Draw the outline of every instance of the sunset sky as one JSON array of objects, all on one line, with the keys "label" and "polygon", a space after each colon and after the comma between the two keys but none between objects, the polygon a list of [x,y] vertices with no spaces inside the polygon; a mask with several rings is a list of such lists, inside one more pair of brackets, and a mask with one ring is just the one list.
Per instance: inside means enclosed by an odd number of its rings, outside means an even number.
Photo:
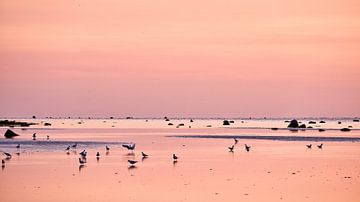
[{"label": "sunset sky", "polygon": [[106,117],[111,116],[160,117],[164,116],[189,117],[251,117],[360,116],[360,0],[262,0],[256,1],[234,0],[81,0],[0,0],[0,117],[57,116],[86,116]]}]

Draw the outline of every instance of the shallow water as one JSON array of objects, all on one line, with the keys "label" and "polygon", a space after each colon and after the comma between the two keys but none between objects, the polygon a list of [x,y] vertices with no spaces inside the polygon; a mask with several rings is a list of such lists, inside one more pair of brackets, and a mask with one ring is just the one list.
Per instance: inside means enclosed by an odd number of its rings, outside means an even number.
[{"label": "shallow water", "polygon": [[[169,127],[164,120],[147,120],[141,119],[85,120],[80,124],[81,120],[30,120],[26,121],[49,122],[53,124],[48,128],[42,125],[32,126],[25,130],[18,128],[12,129],[21,135],[11,140],[0,138],[0,149],[13,154],[12,158],[6,161],[5,166],[0,173],[0,201],[228,201],[232,200],[239,201],[245,200],[254,201],[360,201],[360,142],[344,141],[326,141],[322,150],[315,146],[320,143],[310,139],[303,141],[279,141],[259,139],[240,139],[233,152],[229,152],[227,148],[235,143],[232,139],[220,138],[183,138],[166,136],[183,135],[204,136],[208,135],[265,137],[270,136],[285,137],[289,136],[306,137],[345,137],[360,138],[359,123],[348,120],[342,121],[344,125],[338,127],[337,120],[328,120],[319,127],[337,129],[351,124],[355,130],[348,132],[341,132],[337,130],[328,130],[321,132],[310,130],[293,132],[286,130],[273,131],[267,128],[275,127],[284,128],[287,124],[282,120],[246,120],[242,124],[240,119],[230,126],[222,126],[222,120],[195,120],[191,124],[188,120],[171,120],[174,125]],[[79,168],[78,153],[84,149],[88,151],[87,164]],[[134,152],[127,151],[121,143],[136,143],[136,148]],[[78,147],[67,154],[64,148],[78,142]],[[139,161],[135,168],[130,168],[126,161],[130,159]],[[173,164],[172,157],[173,152],[179,156],[178,162]],[[251,145],[250,152],[245,152],[244,143]],[[141,150],[148,154],[149,158],[141,159]],[[97,161],[95,154],[99,151],[102,157]],[[37,140],[32,140],[33,132],[37,132]],[[184,123],[185,127],[175,128],[178,123]],[[313,144],[313,149],[307,149],[305,144]],[[106,154],[105,145],[109,145],[110,151]],[[22,145],[20,149],[15,148],[18,142]],[[4,133],[7,128],[1,128],[0,132]],[[51,140],[45,139],[48,134]],[[205,127],[211,123],[211,128]]]}]

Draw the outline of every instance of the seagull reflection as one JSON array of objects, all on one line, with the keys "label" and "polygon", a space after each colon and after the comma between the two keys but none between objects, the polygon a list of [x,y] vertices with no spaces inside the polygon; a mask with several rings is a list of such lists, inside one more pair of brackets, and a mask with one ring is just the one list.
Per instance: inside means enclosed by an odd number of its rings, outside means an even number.
[{"label": "seagull reflection", "polygon": [[110,152],[108,151],[107,150],[105,154],[106,156],[109,155]]},{"label": "seagull reflection", "polygon": [[128,170],[134,170],[138,168],[134,165],[129,165],[128,168]]},{"label": "seagull reflection", "polygon": [[86,166],[84,165],[79,165],[79,172],[81,172],[81,170]]}]

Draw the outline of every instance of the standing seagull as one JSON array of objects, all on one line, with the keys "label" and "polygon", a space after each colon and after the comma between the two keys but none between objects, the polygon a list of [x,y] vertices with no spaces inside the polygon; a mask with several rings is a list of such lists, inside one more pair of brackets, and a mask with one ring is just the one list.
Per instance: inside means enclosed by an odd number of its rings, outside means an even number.
[{"label": "standing seagull", "polygon": [[65,150],[65,151],[69,151],[70,150],[70,146],[68,146]]},{"label": "standing seagull", "polygon": [[96,154],[97,159],[98,158],[100,157],[100,153],[98,151]]},{"label": "standing seagull", "polygon": [[320,149],[322,149],[323,145],[321,142],[321,144],[316,146]]},{"label": "standing seagull", "polygon": [[20,148],[20,144],[19,144],[15,147],[19,149]]},{"label": "standing seagull", "polygon": [[86,158],[87,153],[85,149],[79,154],[84,158]]},{"label": "standing seagull", "polygon": [[310,144],[305,146],[309,149],[313,148],[312,147],[312,144]]},{"label": "standing seagull", "polygon": [[36,133],[34,133],[32,137],[34,141],[35,139],[36,141]]},{"label": "standing seagull", "polygon": [[84,165],[86,162],[86,160],[84,160],[80,158],[79,157],[79,161],[80,165]]},{"label": "standing seagull", "polygon": [[234,148],[234,145],[230,146],[232,147],[228,147],[229,151],[229,152],[233,152]]},{"label": "standing seagull", "polygon": [[238,142],[238,141],[235,137],[234,140],[235,144],[239,143]]},{"label": "standing seagull", "polygon": [[135,166],[135,164],[139,161],[132,160],[128,160],[128,161],[130,165],[131,166]]},{"label": "standing seagull", "polygon": [[79,143],[75,143],[75,144],[71,146],[72,148],[76,149],[76,148],[78,144]]},{"label": "standing seagull", "polygon": [[177,161],[178,159],[178,158],[174,153],[173,155],[173,161]]},{"label": "standing seagull", "polygon": [[3,152],[5,156],[6,154],[6,159],[10,159],[12,156],[10,153],[4,152]]},{"label": "standing seagull", "polygon": [[106,144],[106,151],[109,151],[110,149]]},{"label": "standing seagull", "polygon": [[246,143],[245,145],[245,149],[248,153],[250,150],[251,146],[248,146]]},{"label": "standing seagull", "polygon": [[49,140],[50,136],[48,134],[47,136],[47,140]]},{"label": "standing seagull", "polygon": [[129,150],[133,151],[135,148],[135,144],[132,145],[128,144],[124,144],[122,145],[125,149],[126,148]]}]

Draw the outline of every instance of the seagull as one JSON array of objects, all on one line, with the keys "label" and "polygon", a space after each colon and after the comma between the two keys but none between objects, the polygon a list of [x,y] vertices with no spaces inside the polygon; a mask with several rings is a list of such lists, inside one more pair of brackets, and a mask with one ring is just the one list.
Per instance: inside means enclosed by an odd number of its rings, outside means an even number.
[{"label": "seagull", "polygon": [[234,140],[235,144],[239,143],[238,142],[238,141],[235,137]]},{"label": "seagull", "polygon": [[132,145],[128,144],[124,144],[122,145],[125,149],[126,148],[129,150],[133,151],[135,148],[135,144]]},{"label": "seagull", "polygon": [[49,140],[50,136],[48,134],[47,136],[47,140]]},{"label": "seagull", "polygon": [[130,165],[130,166],[134,166],[138,161],[132,160],[128,160],[128,161]]},{"label": "seagull", "polygon": [[79,161],[80,165],[84,165],[86,162],[86,160],[84,160],[80,158],[79,157]]},{"label": "seagull", "polygon": [[86,153],[85,149],[79,154],[84,158],[86,158],[87,152]]},{"label": "seagull", "polygon": [[100,157],[100,153],[98,151],[96,154],[97,159],[98,158]]},{"label": "seagull", "polygon": [[33,137],[33,140],[36,140],[36,133],[34,133],[32,137]]},{"label": "seagull", "polygon": [[106,144],[106,151],[109,151],[110,149]]},{"label": "seagull", "polygon": [[5,165],[5,161],[6,160],[2,159],[2,165]]},{"label": "seagull", "polygon": [[234,146],[233,144],[231,147],[228,147],[229,151],[229,152],[233,152]]},{"label": "seagull", "polygon": [[77,143],[76,143],[70,147],[75,148],[77,147]]},{"label": "seagull", "polygon": [[5,152],[3,152],[4,154],[5,156],[6,154],[6,158],[9,159],[13,156],[9,153]]},{"label": "seagull", "polygon": [[308,149],[311,149],[312,148],[312,144],[308,144],[310,145],[306,145]]},{"label": "seagull", "polygon": [[20,148],[20,144],[19,143],[16,147],[16,148]]},{"label": "seagull", "polygon": [[176,161],[178,160],[178,158],[174,153],[173,155],[173,160]]},{"label": "seagull", "polygon": [[323,145],[321,142],[321,144],[316,146],[320,149],[322,149]]},{"label": "seagull", "polygon": [[140,152],[142,153],[142,157],[145,158],[149,157],[147,156],[149,155],[144,153],[144,152]]},{"label": "seagull", "polygon": [[64,150],[69,151],[70,150],[70,146],[69,146]]},{"label": "seagull", "polygon": [[248,146],[246,143],[245,145],[245,149],[248,153],[250,150],[251,146]]}]

